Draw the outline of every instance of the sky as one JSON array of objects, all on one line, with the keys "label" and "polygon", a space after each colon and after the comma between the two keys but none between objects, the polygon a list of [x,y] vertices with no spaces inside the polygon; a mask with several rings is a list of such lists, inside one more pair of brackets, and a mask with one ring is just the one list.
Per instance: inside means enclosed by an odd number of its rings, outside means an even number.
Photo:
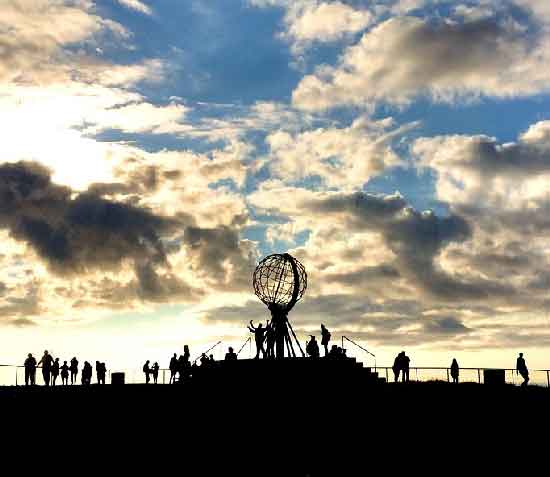
[{"label": "sky", "polygon": [[[248,336],[245,324],[268,319],[267,308],[253,295],[251,276],[259,260],[267,254],[289,252],[300,260],[308,272],[308,290],[289,317],[302,342],[324,322],[336,341],[345,335],[375,353],[379,365],[390,365],[398,351],[407,350],[413,366],[447,366],[454,356],[462,366],[514,367],[516,354],[524,351],[529,367],[549,368],[550,313],[550,4],[539,0],[154,0],[3,0],[0,4],[0,218],[0,363],[21,363],[28,351],[38,355],[48,348],[55,356],[107,361],[109,369],[132,367],[149,358],[165,366],[173,352],[180,353],[187,342],[195,356],[221,340],[215,351],[220,358],[230,344],[239,348]],[[349,344],[349,353],[372,365],[372,359]]]}]

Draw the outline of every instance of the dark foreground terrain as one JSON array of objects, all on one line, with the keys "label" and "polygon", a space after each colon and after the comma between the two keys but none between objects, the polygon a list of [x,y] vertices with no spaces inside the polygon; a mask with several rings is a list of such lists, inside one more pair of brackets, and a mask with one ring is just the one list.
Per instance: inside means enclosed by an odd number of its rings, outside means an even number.
[{"label": "dark foreground terrain", "polygon": [[95,473],[99,472],[204,475],[363,475],[376,472],[397,473],[514,473],[517,465],[523,475],[548,468],[548,447],[550,390],[541,387],[490,386],[467,383],[456,385],[442,382],[383,384],[371,373],[352,364],[328,363],[312,365],[239,362],[235,367],[213,370],[184,384],[35,388],[0,388],[4,458],[24,466],[37,466],[43,470],[54,468],[56,473]]}]

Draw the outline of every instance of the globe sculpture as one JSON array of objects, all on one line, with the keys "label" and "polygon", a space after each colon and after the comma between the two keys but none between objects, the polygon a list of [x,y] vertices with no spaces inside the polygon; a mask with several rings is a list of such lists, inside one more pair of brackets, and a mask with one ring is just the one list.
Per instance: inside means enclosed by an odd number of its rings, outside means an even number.
[{"label": "globe sculpture", "polygon": [[[304,357],[304,353],[291,325],[288,319],[288,313],[303,296],[307,287],[307,276],[304,266],[295,258],[286,253],[269,255],[262,260],[256,268],[253,277],[253,284],[255,293],[262,302],[267,306],[271,313],[271,323],[275,339],[275,357],[279,359],[285,357],[285,346],[288,356],[296,357],[293,340]],[[288,331],[292,333],[292,339]]]}]

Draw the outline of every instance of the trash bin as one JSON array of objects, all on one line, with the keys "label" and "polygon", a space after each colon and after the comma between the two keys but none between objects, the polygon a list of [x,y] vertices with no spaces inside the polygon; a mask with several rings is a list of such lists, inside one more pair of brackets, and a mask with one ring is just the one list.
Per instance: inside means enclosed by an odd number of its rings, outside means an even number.
[{"label": "trash bin", "polygon": [[111,384],[114,385],[124,385],[125,383],[125,373],[121,372],[115,372],[111,373]]},{"label": "trash bin", "polygon": [[484,375],[484,384],[491,385],[505,385],[505,370],[501,369],[486,369],[483,371]]}]

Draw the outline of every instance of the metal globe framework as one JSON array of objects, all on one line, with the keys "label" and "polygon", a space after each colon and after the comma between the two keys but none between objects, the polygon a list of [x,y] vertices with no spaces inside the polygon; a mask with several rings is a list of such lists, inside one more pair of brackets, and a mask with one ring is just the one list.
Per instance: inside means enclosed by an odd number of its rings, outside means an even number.
[{"label": "metal globe framework", "polygon": [[255,270],[253,277],[253,284],[255,293],[262,302],[267,305],[276,305],[288,311],[293,307],[295,303],[303,297],[307,287],[307,275],[304,266],[295,258],[288,254],[274,254],[266,257],[259,263]]}]

